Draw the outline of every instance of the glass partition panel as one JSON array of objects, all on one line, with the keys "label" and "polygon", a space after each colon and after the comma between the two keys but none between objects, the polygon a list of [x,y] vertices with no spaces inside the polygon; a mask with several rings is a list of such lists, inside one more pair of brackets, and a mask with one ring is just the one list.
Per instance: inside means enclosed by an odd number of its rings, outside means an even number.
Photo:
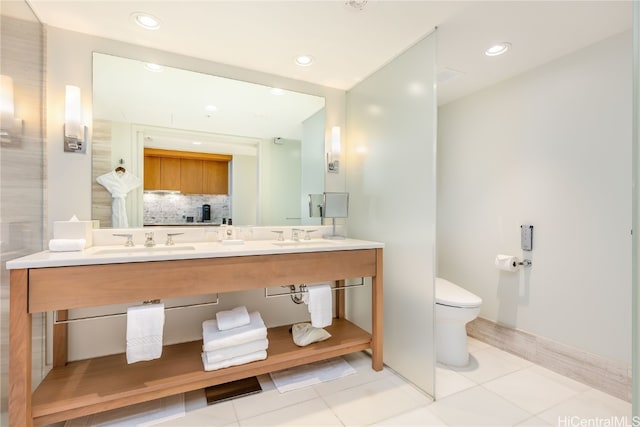
[{"label": "glass partition panel", "polygon": [[[436,36],[434,32],[349,91],[347,95],[347,189],[350,195],[349,217],[347,223],[350,237],[384,242],[384,313],[384,363],[428,393],[433,395],[435,386],[434,373],[435,366],[434,337],[434,265],[436,194],[435,167],[437,109],[435,92]],[[361,325],[367,328],[370,315],[368,301],[349,299],[348,316]]]}]

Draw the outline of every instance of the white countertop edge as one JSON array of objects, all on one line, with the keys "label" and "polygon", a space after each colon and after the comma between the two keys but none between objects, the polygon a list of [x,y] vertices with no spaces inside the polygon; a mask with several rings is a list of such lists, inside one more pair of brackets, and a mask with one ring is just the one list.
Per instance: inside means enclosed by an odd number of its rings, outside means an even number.
[{"label": "white countertop edge", "polygon": [[[286,246],[278,246],[276,241],[248,241],[238,245],[223,245],[219,242],[196,242],[192,243],[184,242],[176,243],[177,249],[158,252],[146,252],[138,245],[134,250],[143,252],[112,254],[95,254],[96,251],[117,249],[126,250],[124,246],[95,246],[82,251],[66,252],[60,252],[42,251],[6,262],[6,269],[38,268],[128,263],[195,259],[297,253],[303,253],[384,248],[384,243],[352,239],[343,240],[326,240],[316,245],[302,242],[298,245]],[[189,250],[179,249],[180,246],[193,246],[196,250]]]}]

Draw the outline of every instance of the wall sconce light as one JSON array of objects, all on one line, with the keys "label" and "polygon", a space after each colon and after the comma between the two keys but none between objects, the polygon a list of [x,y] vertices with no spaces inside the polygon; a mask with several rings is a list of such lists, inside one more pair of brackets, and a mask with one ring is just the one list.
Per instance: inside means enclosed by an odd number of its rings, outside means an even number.
[{"label": "wall sconce light", "polygon": [[327,172],[332,173],[339,173],[339,163],[341,148],[341,144],[340,127],[336,126],[332,128],[331,151],[327,155]]},{"label": "wall sconce light", "polygon": [[66,85],[65,90],[65,111],[64,134],[64,151],[69,152],[84,153],[86,148],[87,132],[87,127],[82,124],[81,97],[80,88],[76,86]]},{"label": "wall sconce light", "polygon": [[11,77],[4,75],[0,75],[0,139],[2,143],[7,143],[16,142],[16,137],[22,133],[22,120],[14,118],[14,107],[13,80]]}]

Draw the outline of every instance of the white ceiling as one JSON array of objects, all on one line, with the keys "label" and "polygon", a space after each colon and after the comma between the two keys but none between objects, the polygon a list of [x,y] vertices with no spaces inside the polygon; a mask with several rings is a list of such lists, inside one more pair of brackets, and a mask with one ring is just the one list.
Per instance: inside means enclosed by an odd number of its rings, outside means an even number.
[{"label": "white ceiling", "polygon": [[[346,90],[391,60],[438,27],[438,70],[453,69],[464,74],[439,86],[439,103],[443,104],[630,28],[632,24],[632,1],[395,1],[369,0],[361,11],[350,7],[343,1],[246,1],[240,0],[158,1],[28,0],[40,20],[48,25],[136,44]],[[161,20],[161,28],[154,31],[143,30],[134,23],[130,15],[136,11],[149,12]],[[482,54],[485,48],[498,41],[510,41],[514,47],[505,56],[490,58]],[[294,65],[294,57],[303,52],[311,55],[316,59],[312,66],[304,68]]]}]

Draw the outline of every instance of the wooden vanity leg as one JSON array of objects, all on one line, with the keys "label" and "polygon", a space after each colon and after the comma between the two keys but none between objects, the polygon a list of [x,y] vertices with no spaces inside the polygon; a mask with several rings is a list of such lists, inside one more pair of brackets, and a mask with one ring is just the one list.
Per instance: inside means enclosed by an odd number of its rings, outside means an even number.
[{"label": "wooden vanity leg", "polygon": [[[53,336],[52,340],[53,354],[53,368],[62,367],[67,364],[68,356],[68,337],[67,333],[68,327],[67,323],[53,324]],[[68,320],[68,310],[59,310],[57,313],[57,319],[63,321]]]},{"label": "wooden vanity leg", "polygon": [[371,345],[372,355],[372,368],[377,371],[383,370],[383,249],[376,249],[376,274],[372,279],[372,341]]},{"label": "wooden vanity leg", "polygon": [[32,317],[28,310],[28,270],[24,269],[10,270],[10,282],[9,351],[9,426],[32,427],[33,423],[31,405],[32,339],[31,335],[32,327]]},{"label": "wooden vanity leg", "polygon": [[[346,318],[345,305],[345,290],[337,290],[335,295],[336,313],[336,318]],[[337,287],[345,287],[345,280],[339,280],[335,282]]]}]

